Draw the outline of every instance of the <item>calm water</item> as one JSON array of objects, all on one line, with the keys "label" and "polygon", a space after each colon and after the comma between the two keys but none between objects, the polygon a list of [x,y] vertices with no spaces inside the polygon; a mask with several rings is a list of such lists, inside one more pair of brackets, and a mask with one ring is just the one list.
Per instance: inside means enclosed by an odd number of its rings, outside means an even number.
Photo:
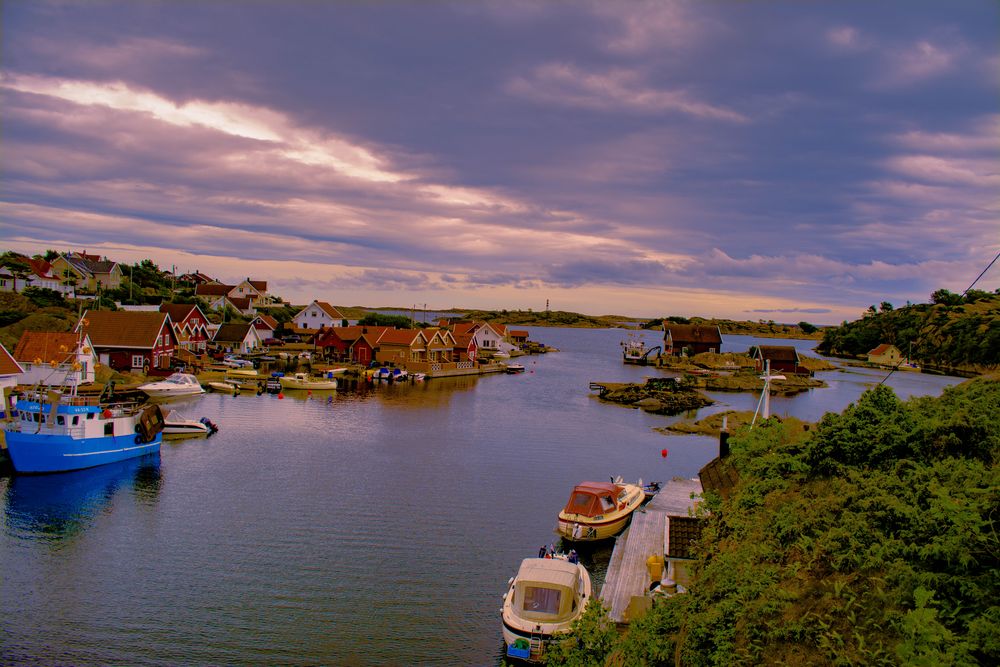
[{"label": "calm water", "polygon": [[[713,438],[661,435],[651,429],[670,420],[598,401],[588,390],[590,380],[638,381],[659,371],[620,363],[621,330],[530,329],[532,338],[562,349],[560,353],[521,358],[529,373],[434,381],[314,398],[210,394],[171,405],[190,418],[208,416],[222,428],[213,438],[166,442],[158,458],[61,475],[0,478],[0,663],[176,665],[182,664],[493,665],[500,657],[499,596],[521,560],[552,540],[556,516],[574,483],[620,475],[629,480],[693,476],[717,451]],[[789,399],[773,399],[771,411],[815,420],[827,410],[840,411],[883,375],[854,370],[823,374],[831,386]],[[938,393],[959,379],[899,372],[888,382],[903,396]],[[753,409],[757,396],[721,393],[720,404],[704,410]],[[590,556],[597,580],[602,579],[608,550]],[[730,336],[725,349],[746,349],[755,339]]]}]

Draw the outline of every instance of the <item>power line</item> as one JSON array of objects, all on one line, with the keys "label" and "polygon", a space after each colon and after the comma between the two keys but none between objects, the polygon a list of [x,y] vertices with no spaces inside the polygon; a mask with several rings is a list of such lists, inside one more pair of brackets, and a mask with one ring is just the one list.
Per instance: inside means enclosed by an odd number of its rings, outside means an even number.
[{"label": "power line", "polygon": [[965,296],[983,276],[992,266],[1000,257],[1000,253],[998,253],[993,259],[966,290],[962,294],[962,296]]}]

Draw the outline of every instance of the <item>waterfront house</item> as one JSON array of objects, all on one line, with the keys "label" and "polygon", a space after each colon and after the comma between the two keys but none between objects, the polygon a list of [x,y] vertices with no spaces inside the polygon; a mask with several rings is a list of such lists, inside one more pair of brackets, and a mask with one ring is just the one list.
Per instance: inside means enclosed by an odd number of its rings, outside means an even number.
[{"label": "waterfront house", "polygon": [[902,353],[897,347],[891,344],[883,343],[867,353],[867,359],[869,363],[885,366],[898,366],[904,359]]},{"label": "waterfront house", "polygon": [[90,338],[85,335],[81,340],[75,332],[50,332],[24,331],[15,348],[13,356],[23,370],[19,383],[30,384],[73,386],[95,382],[95,369],[97,358]]},{"label": "waterfront house", "polygon": [[363,326],[360,336],[350,345],[350,359],[356,363],[364,365],[368,365],[375,360],[381,337],[387,332],[393,329],[392,327],[376,326]]},{"label": "waterfront house", "polygon": [[10,390],[22,381],[20,379],[24,369],[7,350],[1,343],[0,346],[0,394],[4,399],[4,405],[0,407],[0,412],[4,417],[8,404],[6,398]]},{"label": "waterfront house", "polygon": [[379,337],[375,354],[375,360],[384,363],[390,363],[404,366],[408,362],[422,362],[427,361],[427,347],[428,341],[423,331],[418,329],[391,329],[386,331]]},{"label": "waterfront house", "polygon": [[721,333],[718,326],[714,325],[688,324],[677,324],[664,322],[664,340],[663,351],[664,355],[683,356],[691,356],[706,352],[720,352],[722,342]]},{"label": "waterfront house", "polygon": [[75,331],[81,330],[89,336],[99,362],[115,370],[129,372],[140,372],[163,375],[169,372],[171,359],[178,347],[177,339],[168,313],[141,311],[90,311],[85,312],[76,325]]},{"label": "waterfront house", "polygon": [[455,339],[452,333],[446,329],[427,328],[422,331],[427,342],[426,351],[426,361],[433,363],[454,361],[454,349],[457,344]]},{"label": "waterfront house", "polygon": [[476,361],[478,354],[478,349],[474,335],[470,333],[464,333],[462,334],[452,334],[455,341],[453,352],[453,359],[456,361],[467,361],[472,362]]},{"label": "waterfront house", "polygon": [[773,346],[764,345],[755,347],[753,357],[757,372],[765,371],[766,362],[770,361],[770,368],[772,372],[796,374],[809,374],[808,370],[800,365],[800,360],[797,350],[794,346]]},{"label": "waterfront house", "polygon": [[196,353],[204,353],[211,338],[208,328],[209,321],[198,305],[194,304],[161,304],[159,311],[170,315],[171,322],[180,348]]},{"label": "waterfront house", "polygon": [[262,340],[257,331],[250,323],[231,323],[221,325],[215,335],[213,341],[217,348],[228,352],[245,353],[250,353],[262,347]]},{"label": "waterfront house", "polygon": [[250,323],[257,331],[262,340],[275,337],[275,333],[279,326],[278,321],[269,315],[263,314],[258,314]]},{"label": "waterfront house", "polygon": [[123,278],[123,273],[119,264],[105,258],[83,252],[70,252],[56,257],[51,263],[50,270],[53,275],[59,277],[62,282],[67,283],[75,281],[77,290],[95,293],[98,289],[105,290],[116,288],[120,286]]},{"label": "waterfront house", "polygon": [[296,314],[292,319],[291,323],[296,333],[314,334],[322,327],[326,328],[340,326],[344,323],[345,318],[335,307],[326,302],[315,300]]},{"label": "waterfront house", "polygon": [[510,343],[519,347],[527,343],[529,336],[529,332],[525,330],[509,330],[508,333]]}]

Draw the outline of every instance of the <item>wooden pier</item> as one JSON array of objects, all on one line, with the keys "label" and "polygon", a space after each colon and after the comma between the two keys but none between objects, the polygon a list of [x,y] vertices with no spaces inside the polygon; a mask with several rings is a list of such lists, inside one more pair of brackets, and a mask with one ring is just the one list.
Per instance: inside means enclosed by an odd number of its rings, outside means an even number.
[{"label": "wooden pier", "polygon": [[650,599],[648,594],[651,581],[646,560],[653,555],[666,559],[669,538],[667,516],[689,517],[699,499],[692,499],[691,495],[701,496],[702,486],[698,479],[675,479],[666,483],[656,496],[642,508],[634,513],[629,527],[617,538],[603,587],[599,596],[614,623],[624,624],[644,609],[649,607]]}]

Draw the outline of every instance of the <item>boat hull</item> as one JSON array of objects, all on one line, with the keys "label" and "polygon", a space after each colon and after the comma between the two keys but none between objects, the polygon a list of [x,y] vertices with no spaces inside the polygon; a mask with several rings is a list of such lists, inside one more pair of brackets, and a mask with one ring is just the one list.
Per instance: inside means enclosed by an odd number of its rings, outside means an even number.
[{"label": "boat hull", "polygon": [[327,390],[336,389],[338,385],[336,380],[326,381],[298,381],[288,378],[280,378],[279,380],[283,389],[290,390]]},{"label": "boat hull", "polygon": [[626,502],[619,508],[596,517],[568,513],[564,511],[559,513],[556,531],[564,540],[572,542],[592,542],[610,538],[622,531],[631,518],[633,512],[641,507],[646,498],[645,494],[641,488],[635,485],[625,485],[628,489],[628,496]]},{"label": "boat hull", "polygon": [[77,439],[59,434],[23,433],[10,431],[5,434],[9,456],[15,471],[19,473],[50,473],[84,469],[157,453],[160,449],[162,438],[160,434],[148,443],[136,442],[136,434]]}]

